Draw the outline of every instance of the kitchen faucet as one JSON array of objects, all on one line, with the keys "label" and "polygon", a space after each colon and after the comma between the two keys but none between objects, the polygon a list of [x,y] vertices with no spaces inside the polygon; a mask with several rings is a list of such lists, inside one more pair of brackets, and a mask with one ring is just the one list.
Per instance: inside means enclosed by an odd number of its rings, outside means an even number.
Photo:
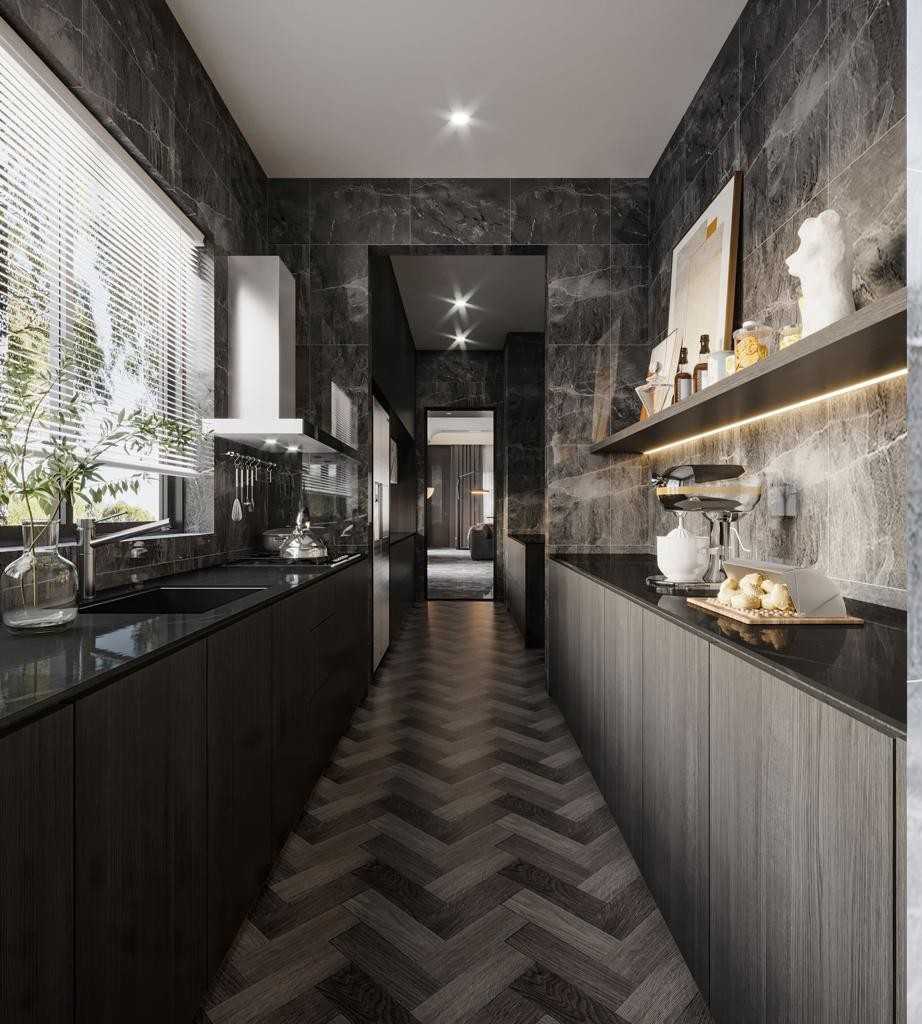
[{"label": "kitchen faucet", "polygon": [[78,525],[78,570],[80,589],[80,600],[84,602],[92,599],[95,595],[95,548],[110,542],[152,531],[170,525],[170,518],[165,518],[157,521],[134,525],[118,531],[94,538],[95,521],[91,518],[80,518]]}]

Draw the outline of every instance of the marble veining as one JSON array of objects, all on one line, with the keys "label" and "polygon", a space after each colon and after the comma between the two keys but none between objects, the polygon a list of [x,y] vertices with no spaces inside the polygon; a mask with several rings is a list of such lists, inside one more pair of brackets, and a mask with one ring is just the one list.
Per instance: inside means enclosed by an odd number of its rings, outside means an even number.
[{"label": "marble veining", "polygon": [[544,534],[545,524],[545,340],[543,335],[514,333],[507,336],[504,352],[504,439],[506,474],[505,532]]},{"label": "marble veining", "polygon": [[508,179],[413,179],[410,192],[411,240],[414,244],[454,243],[459,244],[482,244],[509,243],[511,239],[510,184]]},{"label": "marble veining", "polygon": [[511,183],[512,239],[513,243],[550,243],[609,242],[611,228],[610,179],[513,179]]},{"label": "marble veining", "polygon": [[310,183],[310,238],[312,242],[343,243],[405,244],[410,242],[410,184],[408,179],[312,179]]}]

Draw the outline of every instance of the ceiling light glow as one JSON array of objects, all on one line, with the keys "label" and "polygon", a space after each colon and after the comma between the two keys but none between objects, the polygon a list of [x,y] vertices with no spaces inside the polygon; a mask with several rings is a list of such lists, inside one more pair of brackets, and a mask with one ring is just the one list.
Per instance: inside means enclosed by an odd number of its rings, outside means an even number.
[{"label": "ceiling light glow", "polygon": [[449,119],[449,122],[452,127],[460,128],[469,126],[471,121],[471,115],[466,111],[458,109],[451,112]]}]

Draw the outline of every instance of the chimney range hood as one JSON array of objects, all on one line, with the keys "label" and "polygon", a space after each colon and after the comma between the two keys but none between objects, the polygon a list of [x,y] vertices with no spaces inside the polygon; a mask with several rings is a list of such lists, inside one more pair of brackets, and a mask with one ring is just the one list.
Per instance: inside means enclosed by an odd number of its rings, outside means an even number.
[{"label": "chimney range hood", "polygon": [[229,376],[228,418],[203,420],[203,430],[225,440],[272,451],[357,455],[353,447],[295,414],[295,280],[278,256],[228,256]]}]

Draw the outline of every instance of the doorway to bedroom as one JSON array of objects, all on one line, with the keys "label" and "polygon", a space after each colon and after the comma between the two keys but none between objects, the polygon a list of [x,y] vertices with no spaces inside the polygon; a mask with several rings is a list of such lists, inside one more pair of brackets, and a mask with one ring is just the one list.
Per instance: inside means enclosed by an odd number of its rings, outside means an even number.
[{"label": "doorway to bedroom", "polygon": [[425,504],[426,510],[426,595],[428,600],[493,600],[495,592],[496,560],[494,411],[490,409],[427,409],[426,414],[427,447]]}]

